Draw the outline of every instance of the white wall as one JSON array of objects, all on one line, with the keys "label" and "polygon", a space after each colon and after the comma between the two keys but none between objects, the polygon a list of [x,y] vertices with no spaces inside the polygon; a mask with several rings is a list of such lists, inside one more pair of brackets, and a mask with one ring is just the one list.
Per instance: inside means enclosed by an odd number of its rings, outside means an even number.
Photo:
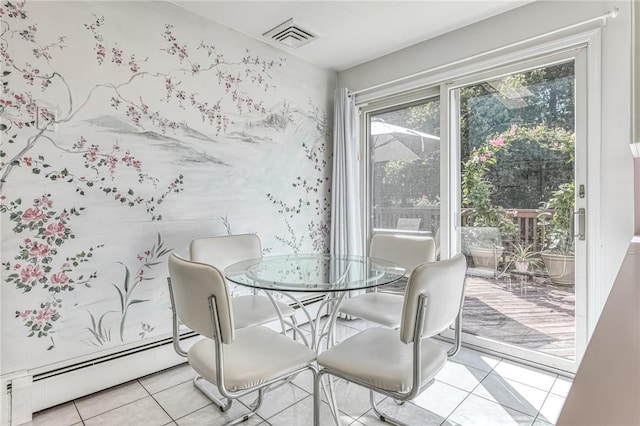
[{"label": "white wall", "polygon": [[630,2],[562,1],[538,1],[495,17],[421,43],[344,71],[338,74],[338,86],[357,91],[467,58],[494,49],[589,19],[601,16],[615,7],[619,8],[619,17],[608,20],[608,25],[602,29],[602,146],[599,154],[601,158],[601,216],[589,220],[597,220],[601,231],[601,243],[598,247],[601,271],[592,281],[601,286],[598,305],[602,306],[611,288],[634,231],[633,163],[629,152],[630,134],[630,65],[631,33]]},{"label": "white wall", "polygon": [[[14,2],[0,14],[2,82],[0,136],[0,194],[2,282],[0,300],[0,380],[41,375],[63,367],[93,360],[161,340],[171,334],[171,312],[166,280],[166,257],[171,250],[187,256],[190,239],[232,233],[258,233],[266,253],[319,252],[328,250],[331,157],[330,128],[336,73],[307,62],[167,2],[58,2]],[[137,368],[126,362],[129,379],[149,373],[147,366]],[[98,387],[112,382],[86,379]]]},{"label": "white wall", "polygon": [[637,278],[640,273],[640,238],[635,237],[630,245],[617,279],[603,310],[602,314],[575,378],[556,425],[596,426],[601,425],[640,425],[640,408],[637,404],[640,400],[640,314],[637,308],[640,297],[640,288],[637,284]]}]

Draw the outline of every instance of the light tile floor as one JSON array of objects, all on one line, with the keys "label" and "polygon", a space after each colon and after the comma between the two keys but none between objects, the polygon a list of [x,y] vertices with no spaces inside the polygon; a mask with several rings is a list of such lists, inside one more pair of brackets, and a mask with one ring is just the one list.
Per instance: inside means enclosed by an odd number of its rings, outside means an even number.
[{"label": "light tile floor", "polygon": [[[380,397],[380,407],[389,414],[411,425],[491,425],[522,425],[547,426],[556,422],[571,385],[571,380],[563,377],[469,349],[463,348],[436,377],[436,381],[413,401],[400,406],[388,398]],[[248,411],[247,406],[254,401],[250,396],[234,403],[230,411],[222,415],[193,385],[191,380],[196,374],[186,363],[35,414],[31,426],[49,425],[56,426],[80,425],[129,426],[178,425],[182,426],[219,425]],[[292,382],[267,393],[259,413],[243,425],[303,426],[312,424],[313,406],[311,373],[302,373]],[[341,423],[345,425],[362,426],[383,425],[370,411],[368,391],[342,380],[335,384]],[[369,326],[363,320],[339,321],[335,332],[339,341]],[[333,425],[327,403],[322,403],[320,424]]]}]

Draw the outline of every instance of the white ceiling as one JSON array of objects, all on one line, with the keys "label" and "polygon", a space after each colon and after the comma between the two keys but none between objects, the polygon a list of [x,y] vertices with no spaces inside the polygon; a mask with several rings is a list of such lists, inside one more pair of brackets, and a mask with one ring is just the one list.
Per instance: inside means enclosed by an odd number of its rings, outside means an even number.
[{"label": "white ceiling", "polygon": [[[380,1],[192,1],[173,0],[174,4],[190,10],[202,16],[284,50],[294,55],[326,68],[341,71],[403,48],[523,5],[535,0],[464,0]],[[320,36],[317,39],[296,49],[270,40],[261,35],[290,18]]]}]

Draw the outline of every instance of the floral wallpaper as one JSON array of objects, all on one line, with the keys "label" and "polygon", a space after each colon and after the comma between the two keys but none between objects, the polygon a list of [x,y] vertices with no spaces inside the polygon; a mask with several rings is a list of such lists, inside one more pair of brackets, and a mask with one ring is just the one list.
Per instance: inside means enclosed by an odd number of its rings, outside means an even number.
[{"label": "floral wallpaper", "polygon": [[0,213],[2,217],[2,279],[1,288],[2,374],[95,356],[129,345],[166,336],[171,332],[169,299],[166,283],[166,257],[173,250],[186,256],[191,238],[255,231],[261,238],[265,253],[320,252],[328,250],[330,156],[327,111],[335,84],[335,73],[314,66],[166,2],[5,2],[0,6],[2,75],[0,103]]}]

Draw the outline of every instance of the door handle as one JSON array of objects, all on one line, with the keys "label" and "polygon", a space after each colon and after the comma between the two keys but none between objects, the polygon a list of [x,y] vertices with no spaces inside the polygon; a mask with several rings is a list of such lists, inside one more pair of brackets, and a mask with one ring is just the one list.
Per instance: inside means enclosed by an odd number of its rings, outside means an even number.
[{"label": "door handle", "polygon": [[586,212],[585,208],[580,208],[576,211],[574,211],[574,217],[577,217],[578,225],[577,223],[577,228],[578,232],[573,236],[576,237],[580,240],[584,240],[586,239],[585,232],[586,227],[585,226]]}]

